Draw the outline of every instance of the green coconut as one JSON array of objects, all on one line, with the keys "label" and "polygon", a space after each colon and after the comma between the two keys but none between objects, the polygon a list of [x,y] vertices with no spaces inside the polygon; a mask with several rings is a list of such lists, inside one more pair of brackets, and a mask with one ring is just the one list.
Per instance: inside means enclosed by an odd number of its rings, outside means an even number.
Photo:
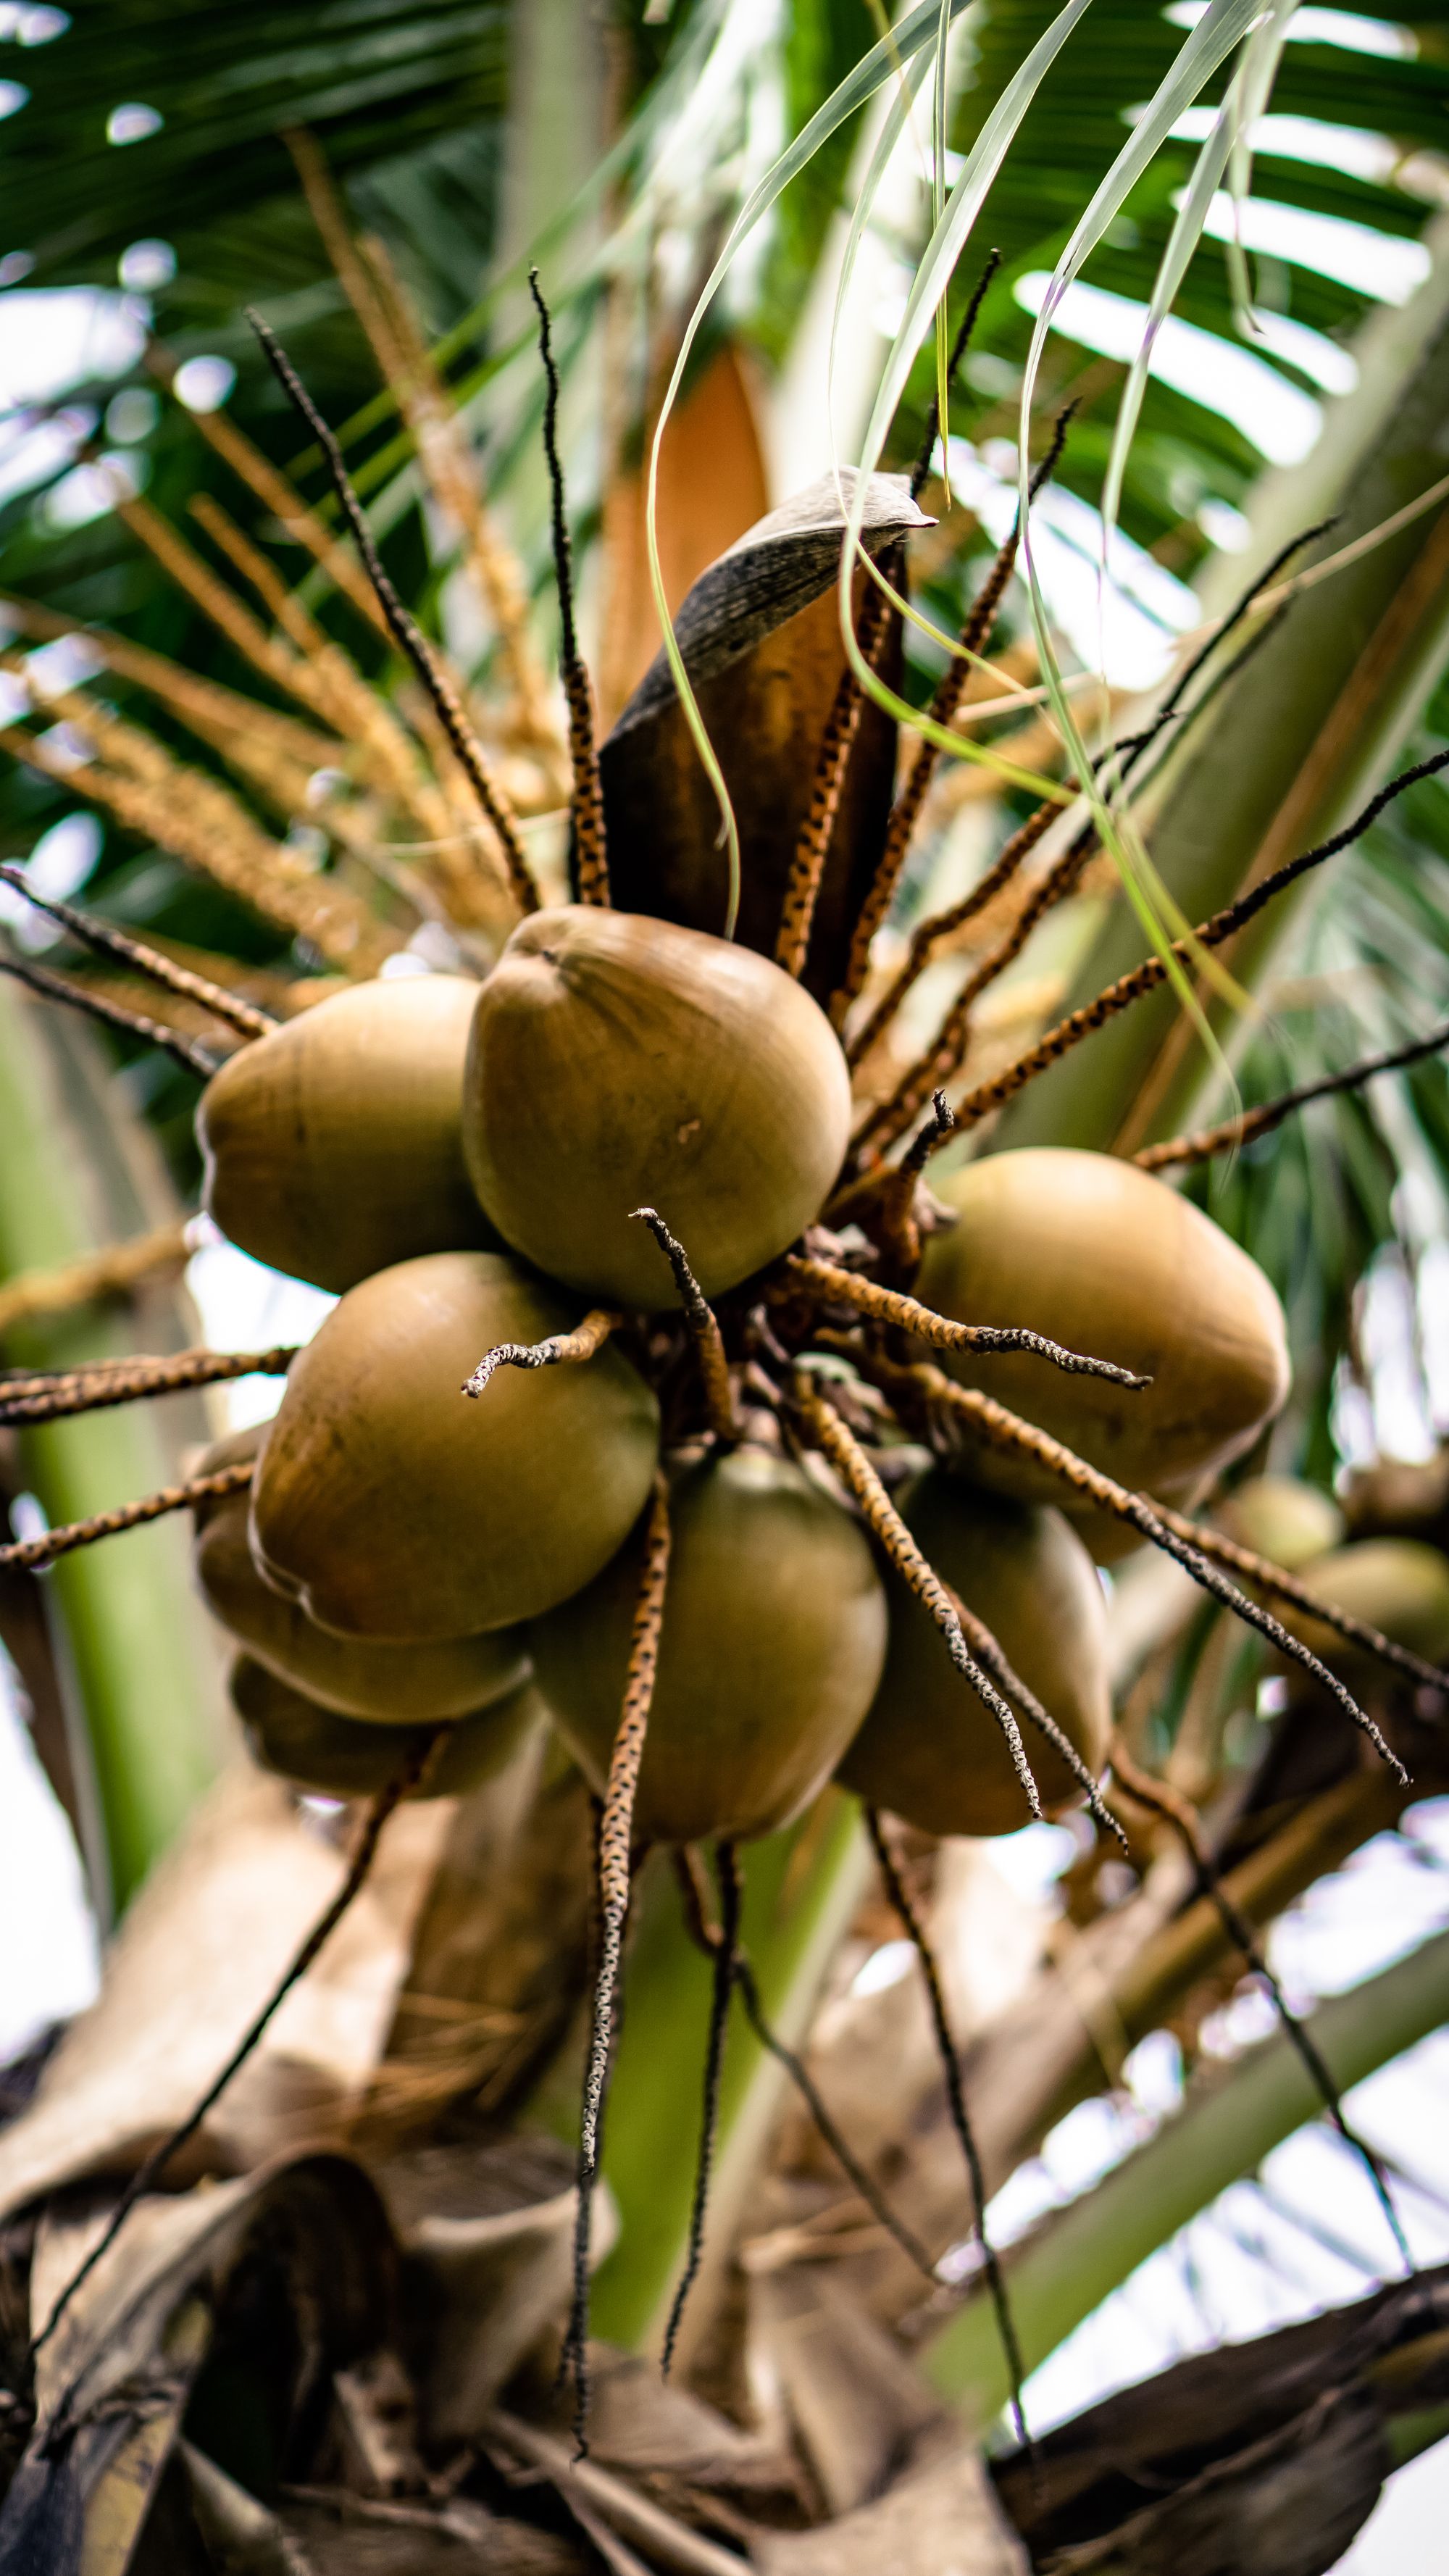
[{"label": "green coconut", "polygon": [[[1301,1580],[1318,1597],[1380,1630],[1390,1641],[1439,1666],[1449,1661],[1449,1558],[1423,1541],[1398,1538],[1360,1540],[1319,1558],[1304,1570]],[[1373,1656],[1293,1604],[1273,1599],[1270,1604],[1276,1618],[1352,1686],[1388,1680],[1387,1669]],[[1303,1678],[1300,1667],[1287,1667],[1296,1687]]]},{"label": "green coconut", "polygon": [[[989,1627],[1014,1671],[1061,1728],[1095,1777],[1104,1768],[1112,1719],[1106,1611],[1100,1579],[1083,1542],[1061,1513],[974,1490],[957,1477],[932,1469],[911,1489],[902,1514],[927,1560],[963,1603]],[[940,1628],[895,1571],[887,1574],[890,1640],[883,1676],[865,1721],[837,1769],[839,1779],[863,1798],[927,1832],[987,1836],[1015,1831],[1030,1819],[1006,1740],[988,1708],[951,1663]],[[1017,1708],[1027,1754],[1047,1812],[1081,1801],[1082,1789],[1064,1760]]]},{"label": "green coconut", "polygon": [[1245,1480],[1217,1508],[1214,1515],[1226,1536],[1292,1573],[1340,1546],[1344,1536],[1344,1516],[1331,1495],[1304,1480],[1284,1475],[1263,1475]]},{"label": "green coconut", "polygon": [[197,1133],[204,1160],[203,1204],[228,1238],[260,1261],[338,1293],[385,1266],[425,1252],[497,1243],[469,1183],[460,1140],[463,1069],[478,986],[469,979],[424,974],[371,981],[333,995],[235,1053],[209,1081],[197,1112]]},{"label": "green coconut", "polygon": [[243,1491],[214,1506],[198,1532],[192,1560],[207,1607],[256,1662],[315,1703],[354,1720],[396,1725],[461,1719],[516,1691],[529,1674],[528,1660],[517,1633],[503,1630],[456,1638],[403,1643],[343,1636],[316,1626],[299,1604],[263,1581],[248,1545],[249,1498]]},{"label": "green coconut", "polygon": [[[984,1325],[1028,1327],[1075,1350],[1151,1376],[1151,1386],[1135,1391],[1095,1376],[1067,1374],[1027,1354],[929,1353],[954,1378],[995,1398],[1122,1484],[1179,1505],[1196,1500],[1212,1475],[1243,1453],[1281,1407],[1290,1385],[1285,1323],[1279,1299],[1261,1270],[1219,1227],[1169,1186],[1118,1157],[1073,1149],[1039,1148],[991,1154],[950,1175],[937,1190],[958,1221],[928,1240],[915,1291],[922,1301],[953,1320]],[[1000,1491],[1080,1514],[1066,1485],[1023,1457],[972,1443],[968,1451],[973,1478]],[[1087,1506],[1097,1552],[1120,1553],[1139,1539]]]},{"label": "green coconut", "polygon": [[525,1370],[502,1367],[476,1401],[461,1391],[483,1354],[501,1343],[530,1344],[574,1328],[580,1307],[500,1254],[458,1253],[432,1255],[383,1271],[347,1292],[294,1363],[253,1484],[249,1539],[260,1574],[322,1626],[352,1637],[450,1640],[511,1626],[564,1600],[596,1576],[627,1535],[648,1493],[657,1455],[658,1411],[652,1391],[612,1342],[586,1361]]},{"label": "green coconut", "polygon": [[[253,1657],[237,1656],[230,1677],[230,1693],[253,1757],[263,1767],[304,1791],[337,1798],[374,1797],[387,1787],[422,1750],[433,1731],[427,1727],[356,1722],[306,1696]],[[536,1691],[525,1681],[485,1710],[448,1724],[444,1739],[411,1795],[426,1798],[466,1794],[505,1768],[543,1712]]]},{"label": "green coconut", "polygon": [[630,1216],[640,1205],[654,1205],[683,1244],[705,1295],[713,1296],[744,1280],[787,1248],[818,1213],[845,1154],[851,1108],[845,1058],[824,1014],[798,983],[755,952],[674,924],[597,908],[574,906],[539,912],[520,925],[479,994],[465,1080],[463,1143],[479,1199],[502,1238],[547,1273],[592,1296],[632,1308],[663,1309],[679,1302],[670,1270],[649,1233]]},{"label": "green coconut", "polygon": [[[671,1483],[672,1544],[654,1690],[635,1812],[637,1840],[678,1842],[763,1835],[791,1821],[825,1782],[864,1715],[880,1673],[886,1642],[886,1597],[859,1525],[795,1464],[763,1448],[745,1444],[725,1454],[677,1469]],[[603,1789],[620,1717],[643,1550],[642,1528],[586,1593],[533,1624],[528,1633],[539,1684],[559,1731],[596,1788]]]}]

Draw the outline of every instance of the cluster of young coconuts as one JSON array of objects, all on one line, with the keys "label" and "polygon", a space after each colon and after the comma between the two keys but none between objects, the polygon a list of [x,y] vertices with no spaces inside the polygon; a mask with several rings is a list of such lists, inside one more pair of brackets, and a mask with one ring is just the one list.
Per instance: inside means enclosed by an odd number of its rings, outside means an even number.
[{"label": "cluster of young coconuts", "polygon": [[[275,1420],[220,1446],[209,1465],[256,1453],[253,1484],[199,1514],[196,1565],[205,1598],[240,1647],[232,1691],[258,1758],[301,1787],[347,1797],[381,1791],[426,1729],[448,1728],[419,1782],[425,1795],[461,1791],[506,1762],[542,1704],[596,1790],[605,1784],[624,1691],[647,1526],[660,1472],[668,1481],[672,1547],[634,1829],[636,1843],[747,1839],[784,1826],[831,1777],[932,1833],[1002,1834],[1027,1820],[1021,1784],[997,1724],[955,1667],[930,1612],[877,1552],[852,1500],[799,1434],[785,1361],[809,1355],[824,1311],[778,1295],[779,1261],[817,1224],[847,1155],[852,1095],[836,1030],[803,986],[755,950],[645,915],[574,903],[527,916],[482,984],[433,974],[387,978],[339,992],[240,1050],[213,1076],[198,1111],[209,1212],[235,1244],[340,1299],[291,1368]],[[1006,1402],[1123,1484],[1182,1505],[1249,1445],[1288,1391],[1284,1317],[1264,1275],[1212,1222],[1167,1185],[1110,1155],[1044,1148],[987,1155],[942,1181],[914,1293],[956,1322],[1030,1328],[1151,1379],[1141,1389],[1057,1370],[1030,1353],[932,1352],[949,1374]],[[1110,1707],[1101,1562],[1136,1541],[1026,1461],[983,1449],[931,1463],[895,1497],[922,1554],[996,1639],[1095,1776],[1105,1763]],[[732,1439],[711,1431],[673,1269],[636,1210],[658,1210],[714,1306],[745,1402]],[[487,1353],[565,1336],[604,1309],[592,1354],[560,1365],[499,1366],[475,1401],[464,1389]],[[1060,1754],[1034,1741],[1032,1763],[1049,1809],[1082,1794]]]}]

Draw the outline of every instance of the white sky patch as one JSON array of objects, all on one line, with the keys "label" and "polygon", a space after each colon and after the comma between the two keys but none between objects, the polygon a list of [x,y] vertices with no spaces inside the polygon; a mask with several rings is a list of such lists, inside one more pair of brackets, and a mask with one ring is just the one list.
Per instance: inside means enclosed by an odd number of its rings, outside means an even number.
[{"label": "white sky patch", "polygon": [[147,460],[127,450],[107,451],[95,461],[79,464],[48,491],[43,502],[43,515],[49,526],[62,531],[72,530],[110,512],[119,497],[133,498],[140,492]]},{"label": "white sky patch", "polygon": [[50,478],[71,461],[82,441],[95,429],[96,414],[88,409],[68,409],[32,427],[11,422],[0,426],[0,505]]},{"label": "white sky patch", "polygon": [[[1323,419],[1319,404],[1255,353],[1171,314],[1165,318],[1155,340],[1150,363],[1150,375],[1230,421],[1272,464],[1300,463],[1316,441]],[[1146,304],[1077,280],[1070,285],[1053,315],[1052,327],[1082,345],[1129,364],[1140,347],[1148,313]],[[1046,271],[1026,273],[1014,286],[1016,299],[1033,317],[1040,312],[1052,280]]]},{"label": "white sky patch", "polygon": [[[1236,207],[1227,192],[1219,192],[1212,200],[1203,223],[1206,236],[1225,242],[1240,238],[1245,249],[1275,257],[1328,278],[1379,302],[1403,305],[1429,274],[1432,256],[1424,242],[1385,233],[1369,225],[1264,198],[1249,197]],[[1173,205],[1180,208],[1187,191],[1173,194]]]},{"label": "white sky patch", "polygon": [[236,369],[230,361],[218,355],[206,354],[187,359],[176,372],[172,388],[183,405],[194,413],[205,413],[215,410],[225,401],[235,382]]},{"label": "white sky patch", "polygon": [[[1386,59],[1408,59],[1417,56],[1418,42],[1410,26],[1361,13],[1310,5],[1298,8],[1285,30],[1288,41],[1321,43]],[[1209,0],[1172,0],[1162,13],[1171,24],[1192,29],[1206,15]]]},{"label": "white sky patch", "polygon": [[125,146],[149,138],[161,129],[164,121],[159,111],[145,103],[131,102],[119,105],[111,111],[106,124],[106,140],[114,146]]},{"label": "white sky patch", "polygon": [[1331,395],[1344,395],[1354,390],[1359,380],[1359,368],[1352,354],[1329,336],[1288,316],[1257,310],[1255,342],[1268,353],[1295,366]]},{"label": "white sky patch", "polygon": [[[257,1262],[224,1239],[204,1217],[195,1226],[196,1249],[186,1271],[186,1286],[198,1309],[208,1346],[221,1349],[259,1349],[307,1342],[337,1302],[336,1297]],[[280,1402],[283,1380],[252,1376],[213,1390],[230,1431],[272,1418]]]},{"label": "white sky patch", "polygon": [[123,294],[84,287],[48,290],[12,289],[0,298],[0,410],[50,401],[79,382],[124,374],[138,361],[150,319],[144,306]]},{"label": "white sky patch", "polygon": [[[1086,668],[1103,668],[1112,684],[1131,689],[1149,686],[1167,669],[1176,637],[1195,624],[1201,612],[1192,592],[1119,529],[1114,534],[1108,581],[1100,583],[1103,526],[1099,511],[1064,488],[1050,483],[1033,504],[1030,527],[1032,557],[1050,617]],[[1015,453],[1008,442],[992,442],[983,456],[968,441],[953,437],[949,443],[950,478],[955,496],[976,513],[995,544],[1007,535],[1016,512]]]}]

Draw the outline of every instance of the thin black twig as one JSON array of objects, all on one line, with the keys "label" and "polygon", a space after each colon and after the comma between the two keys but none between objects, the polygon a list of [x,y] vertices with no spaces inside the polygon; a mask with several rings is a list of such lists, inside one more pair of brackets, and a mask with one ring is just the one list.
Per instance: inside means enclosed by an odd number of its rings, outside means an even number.
[{"label": "thin black twig", "polygon": [[552,546],[561,622],[561,672],[567,706],[574,787],[573,801],[580,900],[607,906],[609,890],[602,789],[588,676],[578,644],[575,617],[570,536],[568,528],[564,477],[558,442],[559,376],[552,348],[551,318],[535,266],[529,269],[529,285],[539,322],[540,354],[545,376],[543,440],[550,485]]},{"label": "thin black twig", "polygon": [[37,892],[18,863],[0,863],[0,877],[37,909],[70,931],[78,941],[97,953],[115,958],[179,995],[199,1003],[241,1035],[251,1038],[264,1036],[281,1024],[275,1016],[102,920],[63,901]]},{"label": "thin black twig", "polygon": [[1201,1894],[1212,1904],[1232,1945],[1266,1988],[1283,2029],[1316,2090],[1333,2125],[1367,2173],[1408,2274],[1412,2278],[1418,2270],[1378,2155],[1346,2118],[1339,2089],[1310,2029],[1293,2011],[1253,1929],[1227,1889],[1194,1807],[1166,1784],[1143,1772],[1129,1754],[1119,1732],[1113,1738],[1112,1765],[1127,1795],[1166,1819],[1178,1834],[1194,1866]]},{"label": "thin black twig", "polygon": [[[949,392],[962,359],[967,351],[983,301],[1003,258],[1000,249],[991,248],[958,328],[947,362],[946,383]],[[922,441],[910,477],[910,497],[917,502],[930,473],[933,455],[940,428],[938,393],[933,390]]]},{"label": "thin black twig", "polygon": [[431,1729],[392,1782],[371,1802],[350,1866],[339,1889],[306,1938],[221,2070],[184,2121],[146,2157],[126,2185],[100,2238],[61,2292],[31,2347],[32,2360],[50,2339],[80,2288],[115,2242],[131,2209],[158,2181],[177,2153],[198,2133],[210,2111],[258,2045],[280,2005],[305,1974],[362,1889],[374,1861],[382,1830],[398,1804],[418,1785],[446,1729]]},{"label": "thin black twig", "polygon": [[592,1309],[573,1330],[549,1336],[532,1345],[509,1343],[499,1344],[486,1353],[461,1390],[473,1399],[481,1396],[500,1368],[536,1369],[561,1364],[580,1363],[591,1359],[623,1319],[615,1310]]},{"label": "thin black twig", "polygon": [[1240,1147],[1273,1130],[1295,1111],[1319,1099],[1355,1089],[1381,1073],[1402,1069],[1449,1047],[1449,1024],[1447,1020],[1421,1038],[1369,1057],[1341,1072],[1320,1076],[1222,1122],[1142,1149],[1132,1158],[1143,1170],[1156,1171],[1198,1163],[1224,1151]]},{"label": "thin black twig", "polygon": [[337,498],[390,631],[418,675],[455,754],[499,840],[515,899],[524,913],[540,909],[540,901],[512,809],[492,775],[481,746],[445,673],[382,565],[368,522],[349,478],[338,441],[305,388],[273,332],[253,307],[245,314],[280,385],[321,446]]},{"label": "thin black twig", "polygon": [[981,2251],[1011,2385],[1011,2407],[1016,2436],[1024,2447],[1032,2447],[1021,2399],[1025,2375],[1020,2345],[1002,2268],[986,2228],[986,2192],[984,2174],[966,2103],[959,2062],[948,2019],[938,1966],[923,1922],[891,1848],[879,1810],[867,1806],[864,1817],[888,1898],[916,1953],[922,1973],[952,2121],[965,2160],[973,2201],[973,2225]]},{"label": "thin black twig", "polygon": [[742,1890],[737,1851],[732,1841],[721,1841],[715,1849],[720,1888],[721,1924],[713,1956],[713,1984],[704,2073],[699,2142],[685,2262],[668,2318],[662,2354],[662,2374],[668,2378],[687,2300],[700,2268],[717,2127],[721,2081],[730,2002],[736,1980]]},{"label": "thin black twig", "polygon": [[42,997],[68,1005],[117,1030],[162,1050],[203,1083],[209,1081],[222,1058],[167,1024],[128,1009],[96,992],[74,983],[39,966],[0,955],[0,973],[8,975]]}]

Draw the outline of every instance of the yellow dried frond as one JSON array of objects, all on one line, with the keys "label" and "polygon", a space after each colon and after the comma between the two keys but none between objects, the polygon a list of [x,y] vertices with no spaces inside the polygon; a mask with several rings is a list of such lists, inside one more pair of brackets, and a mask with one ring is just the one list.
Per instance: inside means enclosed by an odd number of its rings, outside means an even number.
[{"label": "yellow dried frond", "polygon": [[270,838],[220,783],[179,762],[169,763],[164,777],[128,777],[92,762],[75,762],[43,738],[11,724],[0,728],[0,749],[115,817],[125,828],[164,849],[226,889],[290,935],[304,938],[327,960],[352,977],[370,977],[404,941],[402,934],[381,924],[353,891],[316,873],[299,853]]}]

